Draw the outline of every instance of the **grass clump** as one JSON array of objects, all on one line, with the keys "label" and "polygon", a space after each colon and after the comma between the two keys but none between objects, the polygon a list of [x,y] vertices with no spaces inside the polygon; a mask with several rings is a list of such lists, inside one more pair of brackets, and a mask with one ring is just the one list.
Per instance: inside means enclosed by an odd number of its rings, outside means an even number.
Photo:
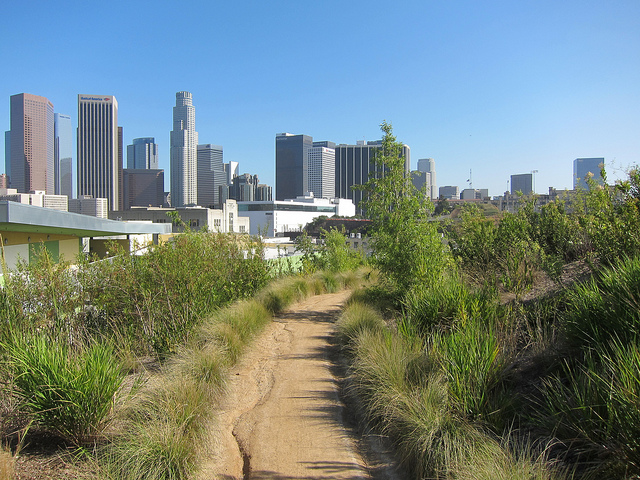
[{"label": "grass clump", "polygon": [[11,480],[14,478],[15,464],[15,460],[10,451],[3,446],[0,446],[0,480]]},{"label": "grass clump", "polygon": [[37,335],[31,338],[15,336],[11,344],[5,346],[16,395],[21,399],[22,404],[37,426],[44,430],[59,436],[78,445],[95,440],[110,420],[115,398],[123,382],[124,375],[111,346],[94,342],[88,345],[74,348],[63,342],[52,339],[43,335]]}]

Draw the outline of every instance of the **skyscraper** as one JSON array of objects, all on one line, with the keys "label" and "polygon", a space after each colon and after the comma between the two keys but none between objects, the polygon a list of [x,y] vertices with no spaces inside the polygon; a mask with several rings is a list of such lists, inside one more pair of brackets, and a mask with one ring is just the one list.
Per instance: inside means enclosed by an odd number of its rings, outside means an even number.
[{"label": "skyscraper", "polygon": [[331,142],[314,142],[312,147],[308,151],[308,163],[307,172],[308,182],[306,186],[305,191],[313,192],[314,196],[320,198],[333,198],[335,195],[335,143]]},{"label": "skyscraper", "polygon": [[527,195],[533,192],[532,184],[532,180],[533,174],[529,173],[527,174],[523,174],[511,175],[511,194],[515,194],[520,191],[522,194]]},{"label": "skyscraper", "polygon": [[220,201],[219,196],[219,187],[227,185],[227,175],[224,169],[223,160],[223,147],[218,145],[205,144],[197,146],[197,160],[198,164],[197,171],[197,186],[198,198],[197,205],[205,207],[213,207],[219,205]]},{"label": "skyscraper", "polygon": [[[359,203],[363,200],[363,191],[351,189],[355,185],[364,185],[372,175],[380,175],[384,169],[384,165],[375,165],[374,160],[377,150],[381,148],[382,140],[365,142],[359,140],[356,145],[341,144],[336,146],[335,151],[335,197],[351,199],[356,206],[357,214],[363,213]],[[409,176],[410,166],[410,149],[408,145],[403,145],[401,154],[404,159],[405,167],[405,173]]]},{"label": "skyscraper", "polygon": [[601,167],[604,166],[605,160],[601,157],[594,158],[578,158],[573,161],[573,188],[588,188],[587,180],[587,176],[591,176],[597,183],[602,184]]},{"label": "skyscraper", "polygon": [[170,138],[171,199],[172,205],[177,207],[189,205],[196,205],[198,201],[197,182],[197,156],[198,134],[195,129],[195,109],[192,103],[192,94],[188,92],[176,92],[176,105],[173,109],[173,127]]},{"label": "skyscraper", "polygon": [[118,104],[115,96],[93,95],[78,95],[77,166],[77,192],[78,198],[89,195],[95,198],[106,198],[108,202],[108,208],[114,211],[119,209],[121,201],[121,187],[120,183],[121,167],[119,160],[121,149],[118,139]]},{"label": "skyscraper", "polygon": [[313,140],[311,136],[305,135],[295,135],[288,133],[276,134],[276,200],[294,199],[298,196],[303,195],[308,188],[308,151],[313,145]]},{"label": "skyscraper", "polygon": [[158,146],[155,142],[155,138],[151,137],[133,139],[132,145],[127,145],[127,169],[158,169],[159,162],[158,155]]},{"label": "skyscraper", "polygon": [[164,200],[164,170],[158,169],[123,169],[123,210],[128,210],[134,206],[149,207],[147,206],[162,207]]},{"label": "skyscraper", "polygon": [[425,159],[418,159],[418,171],[421,172],[428,173],[428,181],[429,179],[428,192],[431,199],[434,200],[438,199],[438,191],[436,183],[436,179],[435,160],[432,158]]},{"label": "skyscraper", "polygon": [[65,115],[58,113],[54,113],[54,163],[55,195],[66,195],[70,198],[73,198],[72,168],[72,153],[73,149],[72,142],[72,124],[70,115]]},{"label": "skyscraper", "polygon": [[54,194],[54,116],[53,105],[47,98],[30,94],[22,93],[10,97],[10,115],[11,119],[10,142],[10,171],[9,171],[11,187],[22,193],[28,193],[34,190],[41,190],[49,194]]}]

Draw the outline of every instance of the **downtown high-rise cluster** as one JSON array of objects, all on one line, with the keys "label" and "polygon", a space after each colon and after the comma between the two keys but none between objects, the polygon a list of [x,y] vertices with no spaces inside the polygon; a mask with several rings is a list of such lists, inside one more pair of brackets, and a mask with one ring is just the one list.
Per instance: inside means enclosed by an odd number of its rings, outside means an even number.
[{"label": "downtown high-rise cluster", "polygon": [[[170,134],[170,196],[164,193],[164,171],[159,168],[158,147],[153,136],[136,138],[124,149],[123,129],[118,123],[118,103],[114,95],[78,95],[78,114],[76,156],[76,182],[78,199],[101,199],[106,201],[104,207],[110,211],[126,210],[135,206],[164,206],[171,200],[173,206],[196,206],[214,207],[230,198],[241,200],[272,199],[271,187],[259,183],[256,175],[238,175],[238,162],[223,163],[223,146],[208,144],[199,145],[195,122],[195,109],[190,92],[176,92],[176,104],[173,110],[173,128]],[[53,103],[45,97],[23,93],[10,96],[10,130],[5,133],[5,174],[0,177],[0,188],[11,188],[20,193],[41,192],[47,195],[63,195],[73,199],[72,124],[70,115],[55,113]],[[125,151],[127,158],[126,167],[122,164]]]}]

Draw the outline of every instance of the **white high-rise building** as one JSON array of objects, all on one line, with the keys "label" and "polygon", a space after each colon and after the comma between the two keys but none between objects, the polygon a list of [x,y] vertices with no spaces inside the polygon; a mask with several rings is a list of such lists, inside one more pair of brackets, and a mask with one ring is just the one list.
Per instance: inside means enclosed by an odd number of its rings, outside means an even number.
[{"label": "white high-rise building", "polygon": [[106,95],[78,95],[77,166],[77,197],[91,196],[95,199],[106,198],[108,202],[108,208],[114,211],[119,210],[120,196],[120,176],[121,168],[119,150],[120,152],[118,125],[118,104],[114,96]]},{"label": "white high-rise building", "polygon": [[305,185],[305,191],[313,192],[315,198],[330,198],[335,197],[335,149],[322,146],[314,146],[308,149],[307,170],[307,185]]},{"label": "white high-rise building", "polygon": [[418,159],[418,171],[421,172],[429,173],[428,177],[429,181],[429,187],[430,195],[432,200],[436,200],[439,198],[438,191],[436,183],[436,179],[435,160],[432,158],[425,159]]},{"label": "white high-rise building", "polygon": [[198,134],[195,129],[195,108],[192,103],[192,94],[188,92],[176,92],[176,105],[173,109],[173,128],[170,139],[171,201],[173,206],[178,207],[197,204],[198,198],[197,185],[197,156]]}]

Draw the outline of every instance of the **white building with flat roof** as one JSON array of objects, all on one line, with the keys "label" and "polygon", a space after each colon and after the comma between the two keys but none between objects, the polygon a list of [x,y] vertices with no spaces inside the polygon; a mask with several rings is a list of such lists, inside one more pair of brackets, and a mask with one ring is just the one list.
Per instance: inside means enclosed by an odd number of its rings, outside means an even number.
[{"label": "white building with flat roof", "polygon": [[340,198],[316,198],[312,194],[304,196],[300,196],[295,199],[279,201],[268,201],[238,202],[238,214],[242,217],[248,217],[250,221],[250,234],[255,235],[260,234],[267,237],[275,237],[284,236],[286,232],[301,231],[306,224],[323,215],[328,217],[339,216],[352,218],[355,214],[355,206],[352,200]]}]

